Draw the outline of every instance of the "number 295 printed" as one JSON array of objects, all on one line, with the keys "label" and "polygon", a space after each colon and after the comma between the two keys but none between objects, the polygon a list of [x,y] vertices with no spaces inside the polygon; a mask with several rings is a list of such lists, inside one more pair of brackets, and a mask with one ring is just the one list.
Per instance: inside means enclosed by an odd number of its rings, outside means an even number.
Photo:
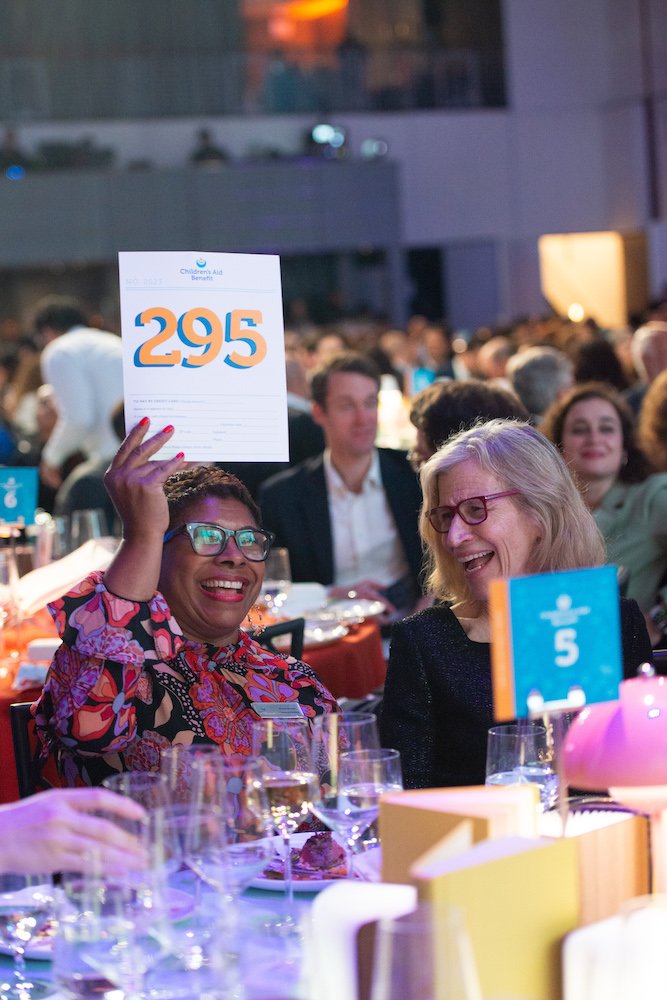
[{"label": "number 295 printed", "polygon": [[[235,309],[227,312],[223,320],[211,310],[204,307],[194,307],[178,317],[168,308],[154,307],[143,311],[135,318],[135,327],[142,327],[157,323],[158,330],[139,345],[134,354],[134,367],[174,367],[201,368],[215,361],[226,347],[226,354],[222,359],[225,364],[238,369],[248,369],[260,364],[265,358],[267,351],[266,341],[257,328],[262,324],[262,313],[258,310]],[[177,338],[184,349],[164,350],[173,337]],[[248,353],[239,353],[233,346],[244,344]]]}]

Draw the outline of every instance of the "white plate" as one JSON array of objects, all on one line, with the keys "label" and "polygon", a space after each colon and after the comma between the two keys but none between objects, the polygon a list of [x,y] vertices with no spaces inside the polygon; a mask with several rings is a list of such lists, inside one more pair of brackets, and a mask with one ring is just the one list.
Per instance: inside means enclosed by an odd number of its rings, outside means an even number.
[{"label": "white plate", "polygon": [[[336,641],[347,635],[349,630],[345,625],[333,622],[314,620],[306,620],[304,632],[304,649],[322,646]],[[277,636],[273,641],[277,649],[287,652],[291,644],[291,635]]]},{"label": "white plate", "polygon": [[360,622],[367,618],[378,616],[385,611],[386,607],[383,601],[358,598],[349,598],[334,602],[328,605],[326,610],[328,615],[333,615],[339,622]]},{"label": "white plate", "polygon": [[[194,898],[188,893],[181,890],[169,888],[167,893],[170,919],[175,922],[183,920],[191,914],[194,908]],[[25,958],[32,960],[50,961],[52,957],[53,946],[57,923],[53,921],[52,932],[28,944],[25,951]],[[6,944],[0,942],[0,955],[12,956],[13,952]]]},{"label": "white plate", "polygon": [[[344,877],[323,879],[309,878],[293,879],[293,892],[314,892],[319,891],[339,881],[345,881]],[[273,879],[260,876],[250,884],[251,888],[281,892],[284,892],[284,882],[281,878]],[[293,834],[291,841],[292,847],[301,847],[312,834],[307,833]]]},{"label": "white plate", "polygon": [[302,617],[309,617],[327,603],[327,588],[319,583],[292,583],[286,598],[279,608],[281,617],[289,618]]}]

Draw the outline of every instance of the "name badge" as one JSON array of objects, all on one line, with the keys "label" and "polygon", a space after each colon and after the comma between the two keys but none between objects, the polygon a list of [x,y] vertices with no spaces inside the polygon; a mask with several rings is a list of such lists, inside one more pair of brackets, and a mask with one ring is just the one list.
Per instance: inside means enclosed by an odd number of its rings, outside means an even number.
[{"label": "name badge", "polygon": [[304,713],[302,707],[298,702],[281,702],[277,703],[267,702],[252,702],[251,706],[260,718],[276,719],[291,718],[304,718]]}]

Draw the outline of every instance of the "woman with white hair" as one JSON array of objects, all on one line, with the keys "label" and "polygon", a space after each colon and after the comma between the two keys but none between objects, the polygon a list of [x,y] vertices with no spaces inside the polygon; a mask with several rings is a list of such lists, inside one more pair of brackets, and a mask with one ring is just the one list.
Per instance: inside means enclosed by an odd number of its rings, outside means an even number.
[{"label": "woman with white hair", "polygon": [[[383,744],[400,749],[406,787],[432,787],[484,783],[487,730],[493,725],[488,590],[491,579],[603,565],[605,553],[603,540],[558,450],[529,424],[494,419],[451,438],[420,470],[423,495],[420,531],[429,559],[429,588],[437,604],[394,625],[381,722]],[[651,658],[651,649],[642,614],[634,601],[621,600],[624,669],[631,676],[641,663]]]}]

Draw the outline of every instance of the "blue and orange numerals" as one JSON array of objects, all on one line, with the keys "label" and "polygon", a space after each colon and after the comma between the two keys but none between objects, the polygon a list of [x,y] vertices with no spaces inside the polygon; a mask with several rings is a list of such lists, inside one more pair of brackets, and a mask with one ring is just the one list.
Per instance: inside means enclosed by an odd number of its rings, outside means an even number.
[{"label": "blue and orange numerals", "polygon": [[[225,344],[241,343],[246,344],[250,352],[247,356],[231,350],[224,359],[225,363],[235,368],[243,369],[252,368],[263,361],[267,352],[267,343],[257,328],[262,322],[262,313],[258,310],[233,309],[225,315],[224,327],[218,315],[204,307],[192,308],[178,318],[173,312],[165,308],[154,307],[141,312],[135,319],[135,326],[142,327],[154,322],[159,326],[158,331],[138,346],[134,356],[135,367],[173,367],[179,365],[190,368],[200,368],[213,362],[220,354]],[[185,353],[180,350],[172,350],[161,354],[159,349],[175,335],[185,348],[201,348],[201,353]]]}]

